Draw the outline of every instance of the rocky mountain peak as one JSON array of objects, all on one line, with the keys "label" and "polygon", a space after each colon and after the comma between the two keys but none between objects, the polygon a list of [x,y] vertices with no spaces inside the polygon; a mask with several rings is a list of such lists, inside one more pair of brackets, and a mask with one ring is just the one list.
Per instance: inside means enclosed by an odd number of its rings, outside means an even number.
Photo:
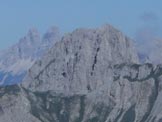
[{"label": "rocky mountain peak", "polygon": [[21,47],[23,44],[27,46],[31,46],[34,45],[32,46],[39,45],[41,41],[41,37],[40,34],[37,29],[33,28],[29,29],[29,30],[26,35],[22,38],[20,40],[18,44],[20,44]]},{"label": "rocky mountain peak", "polygon": [[108,82],[108,79],[111,79],[111,72],[110,70],[112,65],[123,63],[138,63],[138,59],[137,54],[131,41],[128,37],[124,36],[121,32],[109,25],[107,25],[102,27],[94,29],[78,29],[69,34],[64,36],[61,41],[57,42],[54,46],[41,60],[37,61],[33,67],[29,71],[28,75],[25,80],[24,85],[25,87],[40,91],[49,90],[53,90],[60,91],[64,93],[73,92],[87,92],[90,90],[94,90]]},{"label": "rocky mountain peak", "polygon": [[0,87],[0,120],[3,122],[60,122],[136,122],[162,122],[162,65],[154,65],[149,63],[143,64],[138,64],[137,54],[134,50],[133,44],[129,38],[125,36],[119,31],[110,26],[105,26],[95,29],[78,29],[71,33],[65,36],[50,49],[47,54],[35,63],[28,73],[23,83],[19,86]]},{"label": "rocky mountain peak", "polygon": [[39,33],[37,29],[35,28],[30,28],[28,31],[28,35],[35,36],[39,35]]},{"label": "rocky mountain peak", "polygon": [[52,33],[50,34],[55,34],[55,35],[59,33],[59,28],[55,26],[53,26],[49,28],[46,33],[50,33],[48,34]]},{"label": "rocky mountain peak", "polygon": [[60,32],[58,28],[59,27],[54,26],[50,28],[49,28],[45,34],[43,36],[42,43],[47,43],[45,44],[50,43],[51,45],[55,44],[50,42],[55,42],[52,40],[54,40],[58,41],[60,38]]},{"label": "rocky mountain peak", "polygon": [[[42,37],[40,34],[37,29],[33,28],[31,30],[30,28],[26,35],[19,40],[19,42],[9,48],[5,50],[0,52],[0,78],[1,84],[5,83],[5,81],[8,82],[13,83],[22,81],[22,78],[24,78],[24,76],[27,70],[32,66],[34,62],[42,56],[43,56],[46,51],[48,51],[55,42],[58,41],[59,37],[59,33],[57,29],[55,28],[53,28],[44,35],[49,35]],[[8,79],[13,79],[10,81],[10,80],[6,81]],[[15,81],[12,81],[13,80]]]}]

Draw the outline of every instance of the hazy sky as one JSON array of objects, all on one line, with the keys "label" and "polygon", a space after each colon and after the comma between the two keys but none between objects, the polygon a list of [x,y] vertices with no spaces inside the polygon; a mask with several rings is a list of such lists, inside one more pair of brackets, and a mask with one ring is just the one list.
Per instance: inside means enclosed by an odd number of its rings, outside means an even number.
[{"label": "hazy sky", "polygon": [[154,33],[162,33],[161,29],[162,15],[162,0],[0,0],[0,49],[3,49],[18,41],[20,37],[24,36],[29,29],[34,27],[38,29],[42,33],[46,31],[49,27],[55,25],[59,27],[62,32],[69,32],[79,27],[95,27],[100,26],[106,23],[111,24],[119,29],[128,35],[133,38],[137,35],[137,38],[141,38],[141,32],[148,30],[153,31],[157,31]]}]

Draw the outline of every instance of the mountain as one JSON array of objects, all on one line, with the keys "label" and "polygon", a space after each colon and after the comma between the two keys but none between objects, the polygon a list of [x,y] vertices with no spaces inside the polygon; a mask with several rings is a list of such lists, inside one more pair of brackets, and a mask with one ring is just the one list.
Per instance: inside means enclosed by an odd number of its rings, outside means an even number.
[{"label": "mountain", "polygon": [[79,92],[84,91],[82,92],[88,91],[88,89],[94,90],[106,83],[109,78],[111,81],[111,73],[110,71],[112,66],[116,64],[127,63],[138,63],[138,59],[137,54],[132,43],[129,38],[125,36],[119,31],[113,27],[109,25],[104,26],[97,29],[78,29],[70,34],[63,37],[62,40],[55,44],[55,45],[42,59],[37,61],[32,67],[29,71],[28,75],[25,80],[28,82],[24,82],[25,86],[30,86],[31,89],[36,89],[44,91],[45,90],[58,90],[64,92]]},{"label": "mountain", "polygon": [[131,40],[118,30],[110,25],[106,25],[95,29],[78,29],[62,38],[61,41],[55,43],[53,47],[40,59],[34,63],[34,65],[30,68],[21,85],[8,86],[0,88],[0,118],[1,122],[162,122],[162,106],[161,108],[162,101],[162,65],[155,65],[147,63],[145,64],[139,64],[139,60],[135,49]]},{"label": "mountain", "polygon": [[3,85],[7,85],[14,84],[19,82],[23,79],[25,75],[27,70],[32,66],[34,62],[38,59],[58,40],[59,40],[59,32],[57,28],[56,27],[52,27],[47,31],[41,39],[41,37],[39,33],[36,29],[30,29],[27,34],[27,35],[20,39],[18,43],[5,50],[1,51],[0,52],[0,84]]}]

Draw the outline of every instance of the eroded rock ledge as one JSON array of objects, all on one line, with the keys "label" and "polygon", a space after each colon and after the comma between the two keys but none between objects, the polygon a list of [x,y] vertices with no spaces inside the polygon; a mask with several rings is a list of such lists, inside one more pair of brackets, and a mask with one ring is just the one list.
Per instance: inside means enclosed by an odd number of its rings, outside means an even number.
[{"label": "eroded rock ledge", "polygon": [[103,85],[94,90],[88,92],[83,94],[79,93],[66,94],[53,90],[48,91],[44,92],[32,91],[28,89],[24,88],[20,86],[9,86],[0,88],[0,120],[3,122],[60,122],[161,122],[162,118],[162,102],[161,98],[162,92],[161,90],[162,86],[162,65],[154,66],[151,64],[145,64],[141,65],[137,64],[121,64],[119,65],[114,65],[112,68],[113,75],[113,79],[110,86]]}]

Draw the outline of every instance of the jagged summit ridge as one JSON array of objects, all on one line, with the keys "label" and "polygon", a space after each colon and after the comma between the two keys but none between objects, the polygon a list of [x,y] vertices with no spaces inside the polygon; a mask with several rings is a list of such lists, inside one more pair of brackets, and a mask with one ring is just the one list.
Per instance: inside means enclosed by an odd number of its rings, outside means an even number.
[{"label": "jagged summit ridge", "polygon": [[125,36],[119,31],[110,26],[106,26],[96,29],[79,29],[65,36],[51,48],[45,56],[35,63],[29,71],[23,83],[20,87],[16,86],[12,86],[3,88],[0,88],[0,114],[1,112],[0,120],[3,122],[16,122],[20,121],[28,122],[32,121],[37,122],[116,122],[162,122],[162,106],[161,108],[162,100],[162,65],[144,64],[139,64],[138,61],[137,54],[134,50],[132,43],[129,38]]},{"label": "jagged summit ridge", "polygon": [[[11,82],[8,84],[15,84],[15,82],[20,82],[24,76],[24,75],[29,68],[34,64],[34,62],[44,55],[44,53],[48,51],[56,41],[58,41],[60,37],[58,28],[56,27],[51,27],[43,36],[43,38],[40,34],[37,29],[33,28],[28,31],[26,35],[19,40],[19,42],[5,50],[1,51],[0,52],[0,84],[3,84],[7,82]],[[17,78],[20,77],[22,78]],[[22,75],[23,73],[23,77]]]},{"label": "jagged summit ridge", "polygon": [[51,50],[40,60],[36,62],[30,70],[24,82],[24,86],[31,89],[44,91],[45,90],[53,90],[65,92],[87,92],[90,90],[94,90],[108,82],[109,79],[111,79],[111,72],[110,67],[113,65],[123,63],[138,63],[138,59],[137,54],[132,43],[129,38],[125,36],[119,31],[110,25],[106,25],[96,29],[78,29],[74,31],[70,34],[64,36],[61,41],[57,42]]}]

